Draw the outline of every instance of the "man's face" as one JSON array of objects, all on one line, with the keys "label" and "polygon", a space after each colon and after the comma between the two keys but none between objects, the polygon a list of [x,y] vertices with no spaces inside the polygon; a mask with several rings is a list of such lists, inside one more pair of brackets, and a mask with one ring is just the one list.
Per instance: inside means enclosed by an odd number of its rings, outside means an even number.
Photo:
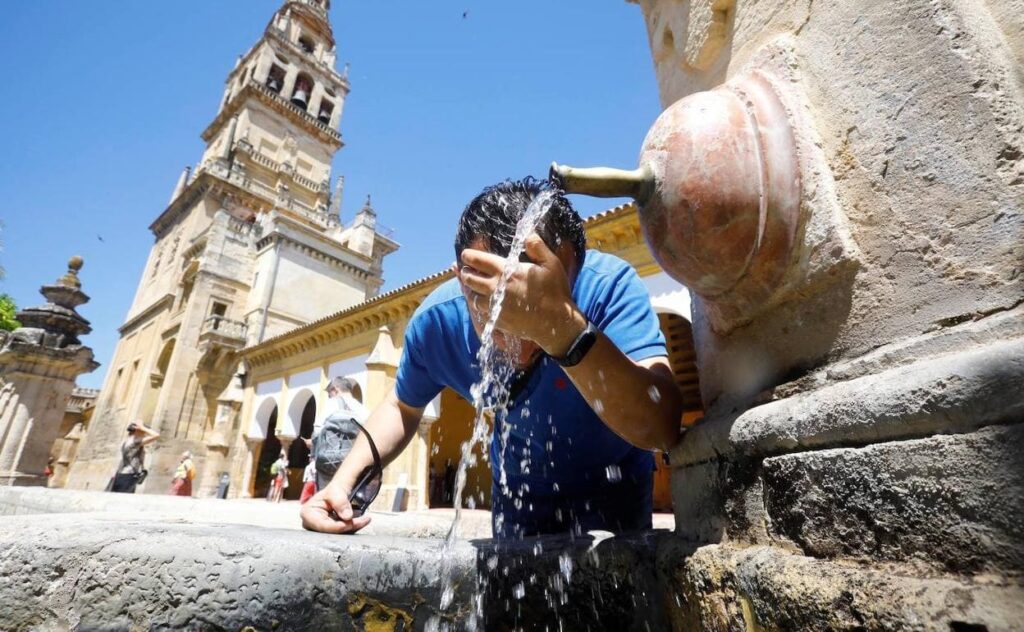
[{"label": "man's face", "polygon": [[[473,326],[478,336],[482,338],[483,330],[490,316],[490,298],[486,296],[480,296],[468,288],[460,279],[460,287],[465,298]],[[533,364],[542,355],[542,350],[538,344],[530,340],[519,340],[519,351],[514,360],[517,369],[524,370]],[[569,277],[571,287],[578,272],[575,254],[570,243],[563,241],[555,251]],[[515,344],[515,339],[500,331],[495,331],[493,336],[496,347],[503,352],[508,353]],[[472,249],[490,252],[486,239],[479,237],[472,241],[468,247]],[[463,266],[461,260],[458,265]]]}]

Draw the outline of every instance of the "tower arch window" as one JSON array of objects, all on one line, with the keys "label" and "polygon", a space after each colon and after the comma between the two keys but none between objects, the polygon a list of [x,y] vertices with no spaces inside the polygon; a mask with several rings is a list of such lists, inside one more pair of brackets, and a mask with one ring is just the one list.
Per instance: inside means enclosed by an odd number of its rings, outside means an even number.
[{"label": "tower arch window", "polygon": [[302,73],[296,78],[295,85],[291,98],[291,102],[305,111],[308,106],[309,101],[313,88],[314,83],[308,74]]},{"label": "tower arch window", "polygon": [[267,88],[276,93],[280,93],[284,85],[285,75],[284,69],[274,63],[269,71],[266,83]]},{"label": "tower arch window", "polygon": [[317,117],[319,121],[325,124],[330,124],[334,108],[334,104],[324,97],[321,101]]},{"label": "tower arch window", "polygon": [[313,41],[310,37],[303,35],[298,38],[298,44],[301,49],[307,54],[312,55],[315,51],[315,45]]}]

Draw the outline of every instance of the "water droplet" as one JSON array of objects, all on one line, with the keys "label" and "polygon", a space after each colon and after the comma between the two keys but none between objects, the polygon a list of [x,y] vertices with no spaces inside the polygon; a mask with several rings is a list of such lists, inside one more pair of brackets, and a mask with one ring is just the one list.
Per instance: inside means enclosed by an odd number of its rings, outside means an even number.
[{"label": "water droplet", "polygon": [[659,390],[656,386],[653,385],[648,388],[648,394],[651,400],[656,403],[660,402],[661,398],[661,394]]},{"label": "water droplet", "polygon": [[476,501],[474,497],[470,496],[471,497],[467,498],[466,505],[468,509],[473,510],[475,509],[476,505]]},{"label": "water droplet", "polygon": [[604,409],[603,401],[599,399],[594,401],[593,410],[599,415],[603,413]]},{"label": "water droplet", "polygon": [[558,492],[560,491],[560,486],[557,484],[559,483],[554,483],[553,486],[553,491],[557,493]]},{"label": "water droplet", "polygon": [[454,597],[454,588],[449,582],[444,588],[442,594],[440,605],[441,609],[444,610],[450,607],[453,601]]},{"label": "water droplet", "polygon": [[567,583],[571,583],[571,579],[573,568],[573,561],[571,557],[567,552],[563,552],[559,557],[559,565],[560,571]]},{"label": "water droplet", "polygon": [[622,479],[622,474],[621,470],[619,466],[614,464],[606,467],[606,476],[608,481],[614,483],[620,482]]},{"label": "water droplet", "polygon": [[497,568],[498,562],[498,556],[490,556],[487,561],[488,570],[493,571]]},{"label": "water droplet", "polygon": [[525,587],[523,583],[519,582],[514,586],[513,591],[514,596],[517,600],[522,599],[525,595]]}]

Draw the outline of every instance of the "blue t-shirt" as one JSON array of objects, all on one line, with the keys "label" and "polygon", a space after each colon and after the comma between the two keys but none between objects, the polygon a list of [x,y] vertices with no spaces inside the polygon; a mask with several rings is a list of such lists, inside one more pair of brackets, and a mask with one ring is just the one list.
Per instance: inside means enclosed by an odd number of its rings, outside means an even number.
[{"label": "blue t-shirt", "polygon": [[[597,512],[603,499],[625,497],[631,500],[611,503],[616,506],[628,506],[633,498],[647,499],[634,513],[646,507],[646,524],[650,519],[650,492],[653,463],[652,453],[634,447],[616,435],[599,418],[556,361],[543,357],[510,407],[507,420],[510,425],[504,456],[505,475],[513,498],[503,498],[498,487],[501,454],[497,431],[491,446],[491,462],[495,485],[492,500],[496,513],[521,534],[562,530],[549,524],[567,520],[560,508],[572,507],[573,519],[590,529],[629,524],[608,516],[587,520],[585,514]],[[402,359],[397,374],[397,397],[408,406],[423,407],[448,386],[471,402],[470,387],[481,379],[476,355],[481,346],[457,280],[453,278],[436,289],[425,299],[407,326]],[[647,291],[634,270],[620,258],[590,250],[572,289],[575,304],[618,348],[635,361],[667,355],[665,343]]]}]

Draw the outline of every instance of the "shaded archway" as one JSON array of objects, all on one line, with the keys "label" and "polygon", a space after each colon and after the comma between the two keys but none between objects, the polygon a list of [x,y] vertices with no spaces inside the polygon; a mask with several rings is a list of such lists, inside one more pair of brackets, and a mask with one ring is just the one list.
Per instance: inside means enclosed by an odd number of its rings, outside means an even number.
[{"label": "shaded archway", "polygon": [[[660,328],[666,340],[669,363],[675,380],[683,395],[684,415],[680,422],[684,425],[690,425],[703,414],[703,408],[700,391],[695,349],[691,324],[687,319],[675,313],[662,312],[658,314]],[[671,470],[664,453],[655,453],[656,467],[654,479],[653,502],[655,511],[672,511],[671,486]]]},{"label": "shaded archway", "polygon": [[281,444],[276,435],[278,412],[277,406],[273,405],[269,413],[266,428],[266,435],[261,447],[259,457],[256,463],[256,470],[254,478],[253,498],[266,498],[272,479],[270,471],[272,465],[279,455],[281,448]]},{"label": "shaded archway", "polygon": [[[447,467],[458,468],[462,443],[470,438],[474,421],[474,409],[472,405],[452,390],[446,387],[441,395],[441,416],[431,425],[428,445],[429,463],[428,467],[434,474],[433,480],[428,476],[427,499],[429,508],[449,507],[453,504],[450,496],[453,477],[449,474],[447,484],[449,489],[445,490],[445,475]],[[467,480],[463,498],[463,506],[467,506],[471,497],[476,509],[489,509],[491,505],[491,484],[492,478],[489,460],[485,458],[489,449],[489,444],[476,448],[477,463],[467,471]]]},{"label": "shaded archway", "polygon": [[165,342],[149,376],[149,380],[144,387],[144,394],[139,415],[144,420],[152,420],[156,409],[160,393],[167,374],[176,343],[176,337]]},{"label": "shaded archway", "polygon": [[302,410],[299,426],[299,437],[292,442],[288,453],[289,469],[289,485],[285,492],[284,498],[288,500],[296,500],[301,497],[302,475],[311,458],[310,451],[305,440],[311,439],[316,416],[316,402],[314,397],[310,396]]}]

